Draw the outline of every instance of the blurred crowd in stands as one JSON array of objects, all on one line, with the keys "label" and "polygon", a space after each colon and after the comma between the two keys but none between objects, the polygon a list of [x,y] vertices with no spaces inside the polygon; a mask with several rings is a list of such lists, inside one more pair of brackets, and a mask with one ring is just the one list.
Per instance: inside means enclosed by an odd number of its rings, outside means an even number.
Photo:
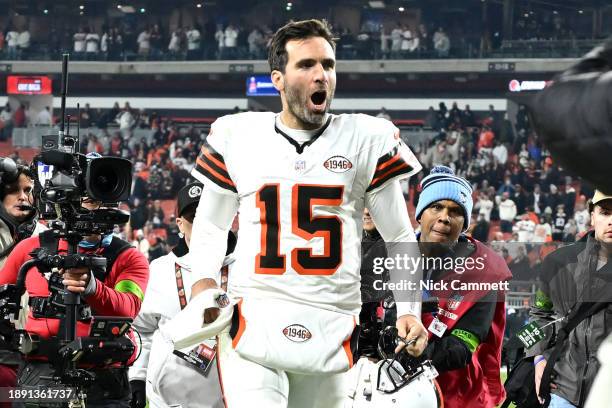
[{"label": "blurred crowd in stands", "polygon": [[476,119],[468,104],[460,109],[455,103],[449,108],[442,102],[437,109],[430,107],[424,123],[439,132],[435,138],[414,147],[425,170],[410,182],[414,189],[413,204],[418,200],[418,182],[434,164],[444,164],[454,168],[455,172],[469,180],[473,184],[474,209],[472,225],[469,230],[473,237],[484,242],[489,242],[507,260],[516,281],[536,279],[539,264],[545,255],[558,246],[578,240],[590,229],[590,215],[587,201],[593,194],[593,187],[569,174],[554,161],[531,127],[527,113],[523,106],[519,107],[515,120],[511,121],[507,113],[503,114],[494,111],[492,106],[484,118]]},{"label": "blurred crowd in stands", "polygon": [[[160,16],[156,25],[132,18],[123,20],[109,20],[103,24],[82,18],[73,27],[56,27],[52,25],[42,38],[33,38],[26,24],[7,23],[6,27],[0,27],[0,57],[7,60],[56,58],[61,52],[71,52],[73,59],[118,61],[127,60],[164,60],[265,59],[272,34],[282,23],[247,22],[238,16],[234,18],[221,18],[208,17],[190,24],[171,25],[166,17]],[[409,24],[399,14],[397,21],[362,18],[360,29],[348,29],[342,20],[331,22],[338,37],[338,58],[343,59],[373,59],[442,58],[450,57],[467,58],[484,57],[495,51],[504,49],[503,41],[512,40],[547,41],[579,39],[583,38],[592,39],[593,30],[573,31],[570,17],[560,12],[535,13],[531,11],[524,14],[517,11],[512,30],[512,38],[503,38],[501,26],[493,28],[468,22],[458,25],[456,20],[437,15],[415,20]]]},{"label": "blurred crowd in stands", "polygon": [[[435,164],[448,165],[473,184],[475,202],[471,235],[484,242],[516,242],[529,246],[522,250],[515,246],[503,255],[515,264],[534,247],[552,242],[572,242],[580,238],[590,227],[586,199],[592,196],[592,188],[571,176],[555,163],[532,129],[525,109],[520,107],[514,120],[490,106],[489,112],[475,114],[468,105],[462,107],[440,103],[437,108],[430,107],[424,119],[424,127],[434,130],[437,137],[411,146],[426,169],[411,179],[406,191],[411,194],[412,207],[418,202],[418,181]],[[173,201],[178,190],[187,183],[202,143],[208,131],[208,125],[196,124],[180,125],[155,113],[132,109],[126,101],[122,107],[117,103],[109,110],[93,110],[87,104],[80,112],[81,129],[99,129],[81,136],[81,151],[131,158],[134,165],[132,192],[129,207],[131,218],[129,227],[124,233],[152,258],[162,255],[177,242],[177,229],[173,214]],[[16,125],[27,121],[5,108],[0,114],[0,118]],[[384,107],[377,116],[393,119]],[[147,137],[135,136],[138,129],[146,130]]]}]

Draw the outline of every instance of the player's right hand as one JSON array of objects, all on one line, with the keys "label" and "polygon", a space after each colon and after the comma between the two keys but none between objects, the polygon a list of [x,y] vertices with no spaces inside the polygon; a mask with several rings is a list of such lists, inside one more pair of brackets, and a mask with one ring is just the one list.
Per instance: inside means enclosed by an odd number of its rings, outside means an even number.
[{"label": "player's right hand", "polygon": [[398,331],[398,336],[401,338],[406,340],[406,342],[400,342],[395,351],[396,353],[400,351],[405,347],[406,351],[413,356],[417,357],[421,355],[427,346],[428,334],[420,319],[412,315],[403,315],[398,318],[396,324]]},{"label": "player's right hand", "polygon": [[220,309],[218,308],[208,308],[204,310],[203,321],[206,325],[207,324],[211,323],[217,319],[220,313]]},{"label": "player's right hand", "polygon": [[[216,282],[212,279],[207,278],[199,280],[192,285],[191,297],[192,299],[199,294],[208,289],[217,287]],[[219,308],[208,308],[204,310],[203,317],[203,323],[207,324],[211,323],[216,320],[220,313]]]}]

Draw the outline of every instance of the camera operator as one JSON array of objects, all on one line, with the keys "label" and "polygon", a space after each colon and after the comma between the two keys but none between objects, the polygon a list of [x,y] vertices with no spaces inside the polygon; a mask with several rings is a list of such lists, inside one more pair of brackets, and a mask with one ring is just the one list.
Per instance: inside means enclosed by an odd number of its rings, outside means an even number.
[{"label": "camera operator", "polygon": [[[4,264],[8,255],[21,240],[37,234],[46,229],[44,225],[38,223],[36,213],[33,207],[33,192],[34,183],[33,176],[28,168],[24,166],[15,166],[12,174],[3,174],[1,178],[0,197],[2,204],[0,208],[0,270]],[[21,361],[21,355],[17,352],[8,350],[5,345],[0,345],[0,387],[16,386],[16,370]]]},{"label": "camera operator", "polygon": [[[63,275],[63,283],[69,291],[80,294],[85,303],[90,307],[92,316],[110,316],[134,318],[139,312],[148,280],[149,272],[148,262],[137,249],[133,248],[126,242],[110,234],[104,236],[93,234],[85,237],[78,245],[78,252],[97,255],[107,258],[106,270],[94,276],[92,271],[87,268],[76,268],[60,271]],[[95,381],[87,391],[87,407],[129,407],[130,393],[126,367],[112,367],[91,370],[95,373]],[[42,340],[58,336],[61,320],[57,317],[34,317],[33,310],[38,301],[47,298],[49,294],[47,277],[34,268],[26,275],[25,284],[31,305],[25,328],[30,335],[38,335]],[[10,283],[14,285],[20,267],[31,258],[29,254],[33,249],[41,247],[49,248],[54,246],[59,253],[66,252],[68,245],[64,239],[59,240],[50,232],[45,232],[38,236],[34,236],[19,242],[9,256],[0,274],[0,284]],[[39,377],[51,375],[53,370],[43,354],[25,356],[26,362],[18,374],[19,386],[43,386],[47,383]],[[88,336],[90,332],[91,319],[84,319],[77,322],[77,337]],[[83,197],[81,206],[89,211],[101,208],[101,203]]]},{"label": "camera operator", "polygon": [[2,267],[8,255],[19,241],[37,234],[46,229],[42,224],[38,223],[35,210],[33,206],[33,200],[34,176],[28,168],[24,166],[17,166],[17,172],[16,177],[6,176],[1,177],[2,187],[0,187],[0,199],[2,202],[0,209],[0,268]]}]

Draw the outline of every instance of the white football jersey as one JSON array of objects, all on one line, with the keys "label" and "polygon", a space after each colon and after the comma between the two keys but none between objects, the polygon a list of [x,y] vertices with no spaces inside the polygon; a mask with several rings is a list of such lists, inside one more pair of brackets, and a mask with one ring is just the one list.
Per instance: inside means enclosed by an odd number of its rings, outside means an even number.
[{"label": "white football jersey", "polygon": [[309,141],[301,145],[276,127],[276,114],[248,112],[221,117],[214,122],[192,173],[197,179],[222,192],[239,196],[239,238],[234,254],[236,260],[229,278],[228,292],[235,297],[274,298],[313,305],[328,310],[358,314],[360,307],[360,247],[362,227],[362,215],[366,194],[377,190],[389,183],[420,171],[421,166],[411,151],[399,138],[399,130],[389,121],[360,114],[329,115],[327,122]]}]

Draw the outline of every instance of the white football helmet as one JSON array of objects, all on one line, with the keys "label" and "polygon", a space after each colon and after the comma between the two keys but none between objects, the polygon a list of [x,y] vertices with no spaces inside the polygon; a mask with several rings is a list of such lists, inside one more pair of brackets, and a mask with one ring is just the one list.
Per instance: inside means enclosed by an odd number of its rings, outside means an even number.
[{"label": "white football helmet", "polygon": [[427,361],[407,371],[396,359],[383,359],[376,363],[364,357],[359,359],[357,363],[347,374],[350,378],[348,382],[348,393],[345,408],[438,408],[443,407],[442,396],[435,378],[438,374],[434,367]]}]

